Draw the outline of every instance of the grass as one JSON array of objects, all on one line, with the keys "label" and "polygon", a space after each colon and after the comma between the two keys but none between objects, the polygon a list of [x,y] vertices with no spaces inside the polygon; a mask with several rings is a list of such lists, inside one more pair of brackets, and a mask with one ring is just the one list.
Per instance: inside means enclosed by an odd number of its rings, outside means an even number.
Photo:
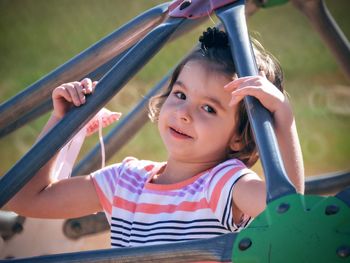
[{"label": "grass", "polygon": [[[289,3],[282,6],[261,10],[249,19],[249,28],[253,35],[260,35],[258,38],[268,50],[278,58],[285,70],[286,88],[290,94],[298,125],[307,175],[319,174],[338,170],[349,169],[350,143],[349,81],[344,77],[330,52],[321,41],[318,34],[312,30],[306,18]],[[0,0],[0,30],[1,34],[0,45],[0,103],[5,101],[55,68],[91,45],[140,13],[160,3],[159,0],[145,1],[129,0],[127,6],[123,0],[34,0]],[[208,25],[213,25],[209,22],[188,35],[166,46],[111,102],[108,107],[126,114],[129,109],[193,46],[199,34]],[[0,140],[0,175],[6,172],[30,147],[47,119],[46,115]],[[149,159],[164,160],[166,155],[153,124],[148,124],[135,137],[112,158],[111,162],[119,161],[124,157],[130,155]],[[350,6],[348,0],[326,1],[347,38],[350,38],[350,18],[347,13]],[[98,139],[94,137],[86,142],[83,153],[96,143]],[[335,95],[334,90],[341,91]],[[256,170],[262,169],[257,165]]]}]

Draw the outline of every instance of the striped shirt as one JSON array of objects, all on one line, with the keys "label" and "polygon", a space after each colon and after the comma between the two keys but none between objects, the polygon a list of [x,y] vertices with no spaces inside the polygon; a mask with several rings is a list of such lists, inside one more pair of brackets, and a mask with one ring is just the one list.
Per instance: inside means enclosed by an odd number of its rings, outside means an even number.
[{"label": "striped shirt", "polygon": [[233,223],[232,206],[232,193],[235,184],[243,174],[252,173],[241,161],[234,159],[226,161],[211,169],[178,183],[164,185],[151,183],[152,177],[167,163],[160,163],[127,157],[122,163],[111,165],[92,174],[93,181],[101,204],[111,227],[111,247],[125,247],[145,245],[152,245],[214,237],[223,234],[240,230],[246,226],[251,218],[243,216],[241,222],[237,225]]}]

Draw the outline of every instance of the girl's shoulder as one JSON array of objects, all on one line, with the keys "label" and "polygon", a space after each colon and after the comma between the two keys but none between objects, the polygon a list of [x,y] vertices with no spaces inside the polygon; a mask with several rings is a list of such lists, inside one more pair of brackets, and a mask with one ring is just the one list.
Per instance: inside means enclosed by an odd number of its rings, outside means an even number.
[{"label": "girl's shoulder", "polygon": [[129,175],[134,174],[132,175],[137,174],[143,176],[147,176],[147,174],[151,173],[164,165],[164,163],[147,160],[140,160],[134,157],[125,157],[121,162],[112,164],[105,167],[93,173],[92,174],[93,177],[101,177],[105,176],[114,177],[118,177],[123,174]]},{"label": "girl's shoulder", "polygon": [[216,184],[220,181],[236,181],[244,175],[254,173],[253,171],[248,168],[247,167],[243,162],[238,159],[230,159],[218,164],[207,172],[207,179],[212,183]]},{"label": "girl's shoulder", "polygon": [[159,162],[148,160],[141,160],[134,157],[129,156],[124,159],[119,165],[120,165],[120,169],[131,170],[135,172],[149,173],[150,172],[156,171],[160,169],[160,167],[164,166],[166,164],[163,162]]}]

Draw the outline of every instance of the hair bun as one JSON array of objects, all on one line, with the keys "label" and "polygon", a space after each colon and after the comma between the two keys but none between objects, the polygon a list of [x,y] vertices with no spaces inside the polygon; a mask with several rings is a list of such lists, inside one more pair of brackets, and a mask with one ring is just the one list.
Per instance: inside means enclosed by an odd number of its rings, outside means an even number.
[{"label": "hair bun", "polygon": [[201,48],[202,50],[206,50],[210,48],[225,48],[229,46],[228,38],[226,33],[223,31],[221,31],[215,27],[213,28],[208,27],[206,31],[200,36],[199,41],[201,44]]}]

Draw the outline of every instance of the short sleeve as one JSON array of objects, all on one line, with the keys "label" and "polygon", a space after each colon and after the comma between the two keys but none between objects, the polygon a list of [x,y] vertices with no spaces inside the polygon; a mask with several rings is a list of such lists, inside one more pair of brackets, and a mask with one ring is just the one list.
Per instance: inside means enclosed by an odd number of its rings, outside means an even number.
[{"label": "short sleeve", "polygon": [[106,215],[109,222],[111,217],[112,211],[113,201],[115,194],[116,187],[118,184],[118,179],[123,166],[130,161],[134,159],[130,157],[124,159],[122,163],[119,163],[111,165],[92,173],[91,176],[93,180],[94,186],[99,199],[99,201]]},{"label": "short sleeve", "polygon": [[219,165],[212,169],[209,183],[207,196],[209,205],[211,209],[214,213],[216,217],[221,223],[224,227],[233,232],[237,231],[246,226],[250,222],[250,217],[244,214],[240,220],[239,224],[234,224],[232,211],[233,203],[233,195],[234,187],[240,178],[246,174],[252,173],[254,172],[246,167],[243,163],[236,159],[232,159],[225,162]]}]

